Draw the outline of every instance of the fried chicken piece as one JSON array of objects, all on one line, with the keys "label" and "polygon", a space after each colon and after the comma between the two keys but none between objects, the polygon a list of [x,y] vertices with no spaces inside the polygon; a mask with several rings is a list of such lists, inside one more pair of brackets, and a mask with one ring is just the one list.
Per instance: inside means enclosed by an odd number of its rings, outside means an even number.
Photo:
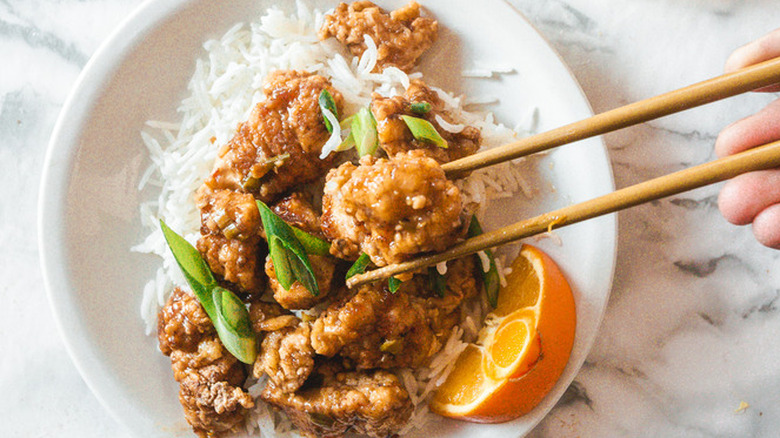
[{"label": "fried chicken piece", "polygon": [[272,260],[269,255],[266,260],[265,271],[269,281],[269,286],[273,292],[274,299],[283,307],[291,310],[308,309],[325,300],[329,294],[336,267],[336,260],[327,256],[320,256],[309,254],[308,257],[314,273],[319,288],[319,292],[316,296],[304,286],[300,282],[296,281],[291,285],[289,290],[285,290],[283,286],[278,282]]},{"label": "fried chicken piece", "polygon": [[253,373],[259,379],[263,374],[267,374],[274,386],[284,393],[292,393],[302,386],[311,373],[314,367],[314,351],[311,345],[309,324],[298,320],[297,325],[266,333],[261,345],[260,352],[255,362]]},{"label": "fried chicken piece", "polygon": [[337,356],[349,359],[356,369],[415,367],[423,365],[440,350],[459,318],[458,310],[461,303],[477,294],[479,286],[475,263],[472,256],[450,262],[445,278],[446,287],[441,297],[432,289],[430,279],[425,275],[417,275],[410,280],[402,283],[398,291],[393,294],[377,283],[362,286],[352,295],[346,295],[329,306],[312,325],[311,339],[312,345],[317,353],[329,357]]},{"label": "fried chicken piece", "polygon": [[429,18],[420,17],[420,5],[413,1],[403,7],[388,14],[370,1],[362,0],[350,4],[342,3],[337,6],[333,13],[326,15],[323,25],[319,32],[320,40],[332,36],[346,46],[354,56],[361,56],[367,48],[364,35],[368,35],[377,46],[378,56],[375,72],[381,72],[384,68],[394,66],[406,71],[410,71],[422,53],[430,47],[437,38],[438,22]]},{"label": "fried chicken piece", "polygon": [[[336,262],[333,258],[308,254],[319,288],[319,293],[314,295],[299,282],[293,283],[289,290],[285,290],[278,281],[271,256],[267,257],[265,265],[265,272],[269,279],[269,286],[273,292],[275,300],[286,309],[308,309],[322,301],[328,296],[336,267]],[[324,238],[321,228],[320,217],[302,193],[295,193],[287,196],[274,204],[271,208],[279,217],[287,223],[319,238]]]},{"label": "fried chicken piece", "polygon": [[253,195],[229,190],[212,190],[203,185],[196,195],[196,203],[201,213],[201,236],[196,246],[214,274],[237,286],[240,291],[250,293],[260,291],[263,285],[262,273],[258,264],[261,222],[260,217]]},{"label": "fried chicken piece", "polygon": [[452,245],[463,233],[460,192],[452,182],[448,181],[438,163],[421,151],[414,150],[404,153],[400,153],[389,159],[379,159],[369,156],[362,157],[359,167],[347,162],[328,173],[324,191],[322,224],[324,233],[332,242],[331,253],[338,257],[354,261],[362,251],[368,254],[374,264],[378,266],[401,262],[419,253],[430,251],[441,251]]},{"label": "fried chicken piece", "polygon": [[304,72],[280,70],[272,73],[266,78],[263,89],[266,99],[257,104],[247,121],[238,126],[236,134],[219,152],[212,174],[205,184],[212,189],[225,189],[250,192],[267,204],[292,187],[309,182],[321,176],[332,166],[337,154],[332,153],[324,159],[320,159],[321,150],[330,135],[325,126],[318,100],[321,90],[328,90],[335,102],[338,112],[342,112],[343,98],[324,77]]},{"label": "fried chicken piece", "polygon": [[275,331],[288,327],[293,327],[297,325],[299,320],[295,315],[281,307],[278,303],[265,302],[258,300],[254,300],[249,303],[249,316],[253,329],[259,333]]},{"label": "fried chicken piece", "polygon": [[286,393],[277,388],[273,383],[269,383],[261,394],[263,400],[284,411],[303,435],[308,437],[329,438],[342,437],[349,431],[375,438],[393,437],[409,419],[413,408],[409,395],[395,375],[383,370],[343,372],[328,366],[323,366],[318,369],[312,378],[318,384],[305,387],[294,393]]},{"label": "fried chicken piece", "polygon": [[[480,148],[481,136],[479,129],[471,126],[464,126],[460,132],[454,133],[443,129],[437,118],[443,119],[447,123],[454,125],[460,125],[448,111],[444,110],[444,103],[435,91],[430,89],[421,80],[413,80],[403,96],[387,97],[374,94],[370,108],[377,122],[377,128],[380,147],[390,156],[414,149],[421,149],[438,162],[443,163],[456,160],[475,153]],[[443,139],[447,141],[449,147],[443,148],[431,142],[416,140],[401,116],[411,116],[424,119],[431,123]],[[416,113],[411,110],[412,103],[427,103],[431,105],[430,110],[424,114]]]},{"label": "fried chicken piece", "polygon": [[158,338],[163,354],[170,356],[175,380],[180,383],[179,399],[184,410],[185,418],[199,437],[214,437],[233,430],[243,423],[247,410],[255,405],[252,399],[241,387],[246,377],[246,373],[241,363],[227,351],[218,339],[212,324],[202,307],[192,295],[177,287],[158,314]]},{"label": "fried chicken piece", "polygon": [[179,399],[184,409],[185,418],[192,427],[195,433],[202,437],[213,437],[235,430],[243,425],[247,409],[254,407],[254,402],[251,396],[241,388],[246,376],[243,366],[224,349],[219,356],[213,359],[212,363],[196,370],[191,369],[185,372],[179,381],[180,385]]},{"label": "fried chicken piece", "polygon": [[408,367],[415,367],[424,364],[441,346],[427,320],[424,301],[411,299],[407,293],[400,291],[394,294],[377,285],[367,285],[362,287],[350,298],[333,304],[314,322],[311,335],[312,345],[318,354],[331,357],[337,354],[341,357],[350,359],[357,369]]},{"label": "fried chicken piece", "polygon": [[474,297],[479,293],[481,286],[481,276],[478,271],[482,266],[475,261],[475,255],[449,261],[446,274],[444,274],[445,282],[445,290],[441,295],[431,290],[429,277],[427,286],[423,281],[409,282],[409,289],[405,289],[414,299],[423,301],[427,320],[432,330],[440,341],[445,342],[452,329],[459,321],[460,317],[459,310],[462,303]]},{"label": "fried chicken piece", "polygon": [[293,192],[273,204],[270,208],[275,213],[284,221],[288,224],[318,237],[322,238],[320,216],[311,204],[301,192]]},{"label": "fried chicken piece", "polygon": [[422,300],[415,299],[406,292],[400,291],[392,294],[384,290],[374,292],[379,298],[376,321],[364,330],[361,336],[344,346],[339,352],[339,356],[350,359],[357,369],[418,367],[424,365],[442,346],[426,317],[426,309]]},{"label": "fried chicken piece", "polygon": [[158,314],[157,325],[159,348],[164,355],[169,356],[175,350],[194,351],[198,349],[198,344],[204,339],[214,335],[215,331],[210,319],[196,299],[181,288],[176,288],[171,294],[166,303],[160,310]]},{"label": "fried chicken piece", "polygon": [[334,356],[346,345],[355,341],[371,329],[378,318],[377,312],[381,312],[380,306],[382,297],[382,292],[376,290],[374,285],[364,285],[352,296],[347,295],[339,301],[332,304],[318,317],[313,324],[311,336],[313,347],[318,354],[330,357]]}]

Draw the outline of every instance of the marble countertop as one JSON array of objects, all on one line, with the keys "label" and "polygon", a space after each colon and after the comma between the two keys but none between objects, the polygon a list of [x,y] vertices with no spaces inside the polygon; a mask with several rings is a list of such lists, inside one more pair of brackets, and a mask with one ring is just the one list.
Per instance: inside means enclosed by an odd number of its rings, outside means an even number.
[{"label": "marble countertop", "polygon": [[[537,437],[668,436],[776,436],[780,426],[780,323],[777,302],[780,290],[779,252],[762,247],[753,238],[749,227],[732,227],[720,215],[716,207],[717,185],[641,206],[620,214],[618,260],[612,295],[599,336],[581,372],[554,410],[531,435]],[[47,141],[66,96],[90,56],[113,29],[139,5],[141,0],[0,0],[0,51],[4,59],[0,74],[0,271],[3,279],[0,296],[0,406],[4,437],[101,437],[126,435],[84,384],[66,351],[45,296],[36,242],[37,193]],[[725,58],[735,48],[779,26],[780,6],[775,0],[656,0],[511,0],[564,57],[597,113],[720,74]],[[712,146],[719,130],[729,123],[754,112],[779,96],[753,93],[605,136],[618,188],[713,159]]]}]

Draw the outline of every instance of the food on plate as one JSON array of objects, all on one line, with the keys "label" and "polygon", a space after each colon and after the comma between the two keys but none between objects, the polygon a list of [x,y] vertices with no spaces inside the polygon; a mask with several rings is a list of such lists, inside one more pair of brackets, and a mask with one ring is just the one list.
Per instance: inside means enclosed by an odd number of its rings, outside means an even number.
[{"label": "food on plate", "polygon": [[[424,81],[422,73],[411,71],[420,56],[435,41],[438,25],[413,2],[389,14],[368,1],[359,1],[322,15],[299,7],[297,19],[273,8],[248,29],[236,26],[220,40],[207,42],[208,61],[199,61],[175,131],[170,124],[150,122],[162,130],[163,143],[144,132],[154,163],[148,181],[158,172],[161,197],[141,210],[150,217],[150,234],[142,247],[163,256],[163,267],[145,290],[143,316],[156,323],[160,350],[170,358],[186,420],[197,435],[213,437],[245,430],[251,435],[282,436],[292,429],[308,437],[340,437],[350,432],[375,437],[401,436],[432,421],[428,405],[435,392],[437,400],[457,386],[473,386],[455,361],[474,360],[473,349],[489,351],[486,379],[497,381],[526,372],[533,377],[550,362],[566,364],[565,358],[547,360],[549,294],[546,276],[537,301],[513,302],[528,286],[518,286],[521,264],[513,265],[508,287],[498,296],[496,291],[506,272],[501,262],[512,250],[464,257],[428,269],[349,289],[345,280],[355,273],[445,249],[482,231],[476,219],[492,200],[511,197],[522,188],[522,176],[510,162],[454,181],[447,178],[441,164],[514,139],[516,133],[493,122],[492,115],[465,111],[462,99]],[[431,407],[443,415],[482,421],[485,417],[457,413],[457,402],[447,402],[447,409]],[[506,346],[523,337],[535,340],[519,353]],[[547,371],[538,378],[551,387],[558,375]],[[551,271],[545,261],[536,273]],[[514,414],[501,411],[503,421]],[[482,345],[473,347],[482,332]]]},{"label": "food on plate", "polygon": [[[452,161],[472,154],[478,150],[480,145],[480,131],[474,127],[459,124],[453,121],[452,116],[444,108],[444,103],[435,91],[428,87],[421,80],[413,80],[403,95],[388,97],[377,95],[372,99],[371,110],[377,121],[378,138],[380,147],[390,156],[410,150],[421,150],[440,163]],[[421,141],[416,139],[410,130],[404,118],[412,116],[429,122],[446,143],[446,148],[429,141]]]},{"label": "food on plate", "polygon": [[430,408],[436,413],[453,418],[482,422],[500,422],[515,418],[533,409],[552,388],[566,366],[574,341],[576,321],[575,305],[570,286],[553,260],[536,247],[524,245],[512,265],[512,271],[507,278],[507,285],[501,289],[497,307],[488,315],[477,342],[470,345],[459,357],[455,369],[434,395]]},{"label": "food on plate", "polygon": [[213,173],[206,181],[203,190],[229,189],[236,192],[253,194],[265,202],[271,201],[294,186],[314,180],[327,171],[335,161],[336,155],[330,155],[324,159],[319,158],[329,134],[323,122],[318,99],[323,90],[328,90],[340,109],[342,99],[341,94],[334,89],[325,77],[300,71],[279,70],[271,73],[264,81],[263,91],[266,98],[256,105],[248,120],[240,124],[234,136],[219,152]]},{"label": "food on plate", "polygon": [[422,53],[430,47],[437,38],[438,32],[438,22],[430,18],[420,17],[420,5],[413,0],[405,6],[388,14],[381,10],[378,6],[367,0],[360,0],[350,4],[342,3],[330,14],[326,15],[324,24],[319,31],[320,38],[324,39],[333,36],[346,46],[354,56],[361,56],[366,50],[368,45],[372,44],[376,46],[377,57],[375,70],[380,71],[387,67],[395,67],[405,71],[410,71]]},{"label": "food on plate", "polygon": [[331,252],[338,257],[350,260],[356,260],[361,253],[366,253],[378,267],[402,261],[422,252],[440,251],[454,244],[465,232],[461,218],[463,211],[459,188],[447,179],[438,163],[419,150],[412,150],[389,158],[363,157],[357,165],[348,162],[329,172],[326,179],[322,202],[323,208],[322,224],[325,235],[333,242]]},{"label": "food on plate", "polygon": [[260,217],[252,195],[230,190],[214,190],[198,190],[196,201],[201,217],[200,237],[196,246],[207,262],[211,270],[225,281],[234,284],[241,292],[257,292],[263,287],[262,277],[258,275],[260,266],[258,266]]},{"label": "food on plate", "polygon": [[160,312],[158,320],[158,335],[160,350],[171,359],[175,380],[180,383],[179,399],[184,410],[184,415],[196,434],[203,436],[231,430],[244,421],[246,410],[254,406],[253,398],[241,388],[248,374],[241,363],[226,350],[218,338],[212,322],[196,299],[181,288],[176,288]]},{"label": "food on plate", "polygon": [[260,396],[263,400],[282,409],[305,436],[331,437],[343,436],[349,431],[373,437],[391,437],[408,421],[413,409],[409,394],[395,375],[384,370],[360,371],[342,371],[338,365],[325,364],[318,369],[315,377],[319,384],[315,387],[303,389],[295,393],[287,393],[280,391],[271,382]]}]

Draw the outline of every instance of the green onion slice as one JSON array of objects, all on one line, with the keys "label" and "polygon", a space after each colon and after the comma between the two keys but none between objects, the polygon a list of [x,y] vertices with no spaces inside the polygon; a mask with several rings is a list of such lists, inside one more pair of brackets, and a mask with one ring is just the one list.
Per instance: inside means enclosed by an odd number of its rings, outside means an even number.
[{"label": "green onion slice", "polygon": [[[481,267],[482,265],[481,260],[477,260],[480,267],[479,271],[482,275],[483,283],[487,299],[490,304],[494,309],[497,305],[500,286],[500,279],[497,267],[493,253],[490,249],[483,250],[489,259],[489,268],[487,272]],[[481,226],[475,216],[473,216],[467,232],[468,237],[474,237],[483,233]]]},{"label": "green onion slice", "polygon": [[346,274],[345,280],[355,275],[364,273],[369,265],[371,261],[369,256],[365,253],[361,253],[357,260],[353,264],[349,269]]},{"label": "green onion slice", "polygon": [[399,339],[385,340],[380,346],[380,351],[385,353],[389,353],[393,355],[396,355],[402,352],[404,347],[404,338],[397,338]]},{"label": "green onion slice", "polygon": [[320,94],[318,100],[319,105],[321,110],[323,114],[323,118],[326,128],[330,134],[334,131],[331,122],[325,114],[326,110],[330,112],[338,120],[338,113],[335,101],[332,96],[327,89],[323,89]]},{"label": "green onion slice", "polygon": [[351,128],[351,124],[354,118],[354,114],[341,120],[339,123],[341,129],[344,130]]},{"label": "green onion slice", "polygon": [[268,242],[270,256],[273,262],[277,279],[285,290],[289,290],[295,281],[300,282],[312,295],[317,296],[319,292],[317,281],[304,247],[298,239],[292,227],[277,216],[263,201],[256,201]]},{"label": "green onion slice", "polygon": [[294,234],[303,247],[306,254],[322,256],[330,254],[330,243],[324,240],[310,234],[296,227],[290,226]]},{"label": "green onion slice", "polygon": [[442,274],[440,274],[435,266],[431,266],[428,270],[428,274],[431,287],[436,294],[440,297],[444,297],[447,288],[446,279]]},{"label": "green onion slice", "polygon": [[388,280],[388,288],[391,293],[394,294],[398,291],[401,285],[402,281],[395,277],[389,277]]},{"label": "green onion slice", "polygon": [[377,123],[373,115],[368,107],[363,107],[354,116],[351,127],[351,135],[353,138],[358,155],[361,157],[368,155],[372,155],[377,151],[378,145]]},{"label": "green onion slice", "polygon": [[411,102],[410,107],[411,112],[420,115],[426,114],[430,111],[432,107],[430,103],[423,101],[419,102]]},{"label": "green onion slice", "polygon": [[243,302],[232,292],[219,286],[207,264],[195,247],[167,226],[164,221],[160,220],[160,225],[164,236],[177,262],[193,292],[211,320],[221,341],[227,350],[239,360],[244,363],[253,364],[257,355],[256,347],[257,339],[251,328],[251,324],[247,310]]},{"label": "green onion slice", "polygon": [[402,115],[401,117],[407,125],[415,139],[433,143],[442,148],[448,148],[448,143],[437,131],[431,123],[424,119],[419,118],[406,115]]},{"label": "green onion slice", "polygon": [[253,165],[246,177],[242,182],[242,188],[249,191],[257,190],[261,184],[261,179],[270,171],[274,168],[280,166],[290,157],[290,153],[284,153],[282,154],[264,159]]},{"label": "green onion slice", "polygon": [[336,150],[337,152],[341,152],[354,148],[356,145],[352,132],[350,131],[346,138],[337,146]]},{"label": "green onion slice", "polygon": [[355,147],[355,141],[351,131],[351,127],[355,116],[353,115],[342,119],[339,123],[340,129],[342,133],[347,132],[346,136],[341,143],[337,146],[336,151],[339,152],[345,151],[351,149]]},{"label": "green onion slice", "polygon": [[[244,363],[254,363],[257,353],[257,344],[246,306],[234,293],[227,289],[218,286],[213,289],[212,296],[216,317],[219,322],[215,327],[220,338],[228,351]],[[246,362],[243,358],[252,361]]]}]

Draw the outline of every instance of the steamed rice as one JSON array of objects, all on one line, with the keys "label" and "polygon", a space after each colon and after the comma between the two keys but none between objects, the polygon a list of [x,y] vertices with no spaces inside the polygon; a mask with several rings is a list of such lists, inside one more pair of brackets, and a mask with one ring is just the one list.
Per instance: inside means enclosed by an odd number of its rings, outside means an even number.
[{"label": "steamed rice", "polygon": [[[377,60],[376,44],[367,36],[365,40],[368,50],[359,58],[352,57],[334,40],[319,41],[316,32],[323,20],[323,13],[308,10],[298,1],[296,15],[287,15],[274,6],[254,23],[234,25],[220,39],[207,41],[204,45],[206,55],[196,61],[193,75],[188,85],[189,94],[178,107],[179,122],[149,121],[141,137],[153,164],[140,177],[139,189],[155,193],[157,199],[141,204],[141,221],[150,234],[132,250],[161,256],[162,265],[143,289],[141,312],[148,335],[155,329],[157,313],[175,285],[186,284],[165,242],[158,224],[160,218],[194,244],[199,237],[200,217],[192,196],[210,173],[219,145],[227,144],[239,122],[246,120],[255,104],[263,99],[261,83],[271,71],[282,69],[304,70],[327,77],[344,96],[344,114],[351,114],[370,103],[372,91],[387,96],[402,94],[413,79],[423,77],[420,73],[407,74],[397,68],[387,68],[380,74],[372,72]],[[484,298],[463,305],[460,326],[456,326],[442,349],[432,360],[428,368],[398,370],[398,374],[416,407],[411,419],[400,434],[419,428],[436,417],[429,412],[427,402],[434,389],[443,383],[454,365],[455,359],[468,343],[476,340],[487,305]],[[533,191],[531,184],[525,180],[517,163],[506,162],[488,169],[479,170],[457,183],[466,203],[477,203],[484,209],[489,201],[522,193],[530,197]],[[481,129],[484,147],[488,148],[514,140],[518,133],[494,122],[491,114],[478,114],[465,111],[464,106],[478,101],[470,101],[433,87],[446,106],[464,124],[451,124],[438,119],[443,129],[457,133],[467,124]],[[247,431],[266,436],[296,436],[289,421],[259,400],[257,406],[248,418]],[[253,397],[257,397],[266,382],[250,378],[245,386]],[[477,76],[491,77],[502,72],[479,70]],[[501,282],[505,284],[503,260],[498,260]],[[339,143],[332,139],[325,152],[335,149]],[[441,272],[447,270],[444,264],[438,267]],[[531,120],[539,119],[535,111]]]}]

